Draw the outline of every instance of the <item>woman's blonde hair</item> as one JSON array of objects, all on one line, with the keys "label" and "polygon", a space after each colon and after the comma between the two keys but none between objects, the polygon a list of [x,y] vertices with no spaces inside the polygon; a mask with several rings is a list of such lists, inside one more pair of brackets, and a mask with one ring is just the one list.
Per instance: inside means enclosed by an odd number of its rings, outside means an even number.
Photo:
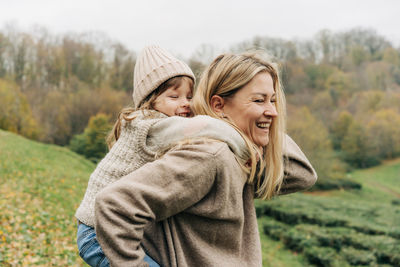
[{"label": "woman's blonde hair", "polygon": [[[280,81],[277,65],[270,60],[267,54],[263,51],[253,51],[237,55],[235,54],[223,54],[217,57],[208,67],[203,73],[190,106],[196,115],[208,115],[212,117],[225,120],[233,126],[243,137],[250,151],[251,157],[250,168],[247,168],[249,174],[248,183],[254,184],[257,197],[264,199],[269,199],[279,190],[283,180],[284,170],[283,150],[286,118],[285,96]],[[250,138],[231,121],[227,118],[222,118],[213,109],[211,105],[211,99],[213,95],[218,95],[224,98],[232,96],[252,80],[259,72],[265,72],[271,75],[276,97],[276,107],[278,116],[273,118],[269,135],[269,143],[262,151],[252,142]],[[257,166],[257,155],[261,156]]]},{"label": "woman's blonde hair", "polygon": [[106,139],[106,143],[107,143],[109,150],[119,138],[121,131],[122,120],[129,121],[133,120],[138,116],[132,116],[132,113],[138,110],[142,110],[144,115],[148,116],[152,116],[152,112],[146,112],[149,111],[154,110],[154,106],[156,98],[159,96],[169,88],[178,88],[181,84],[184,79],[189,82],[192,89],[194,85],[194,81],[190,76],[179,75],[181,76],[176,76],[169,79],[164,82],[159,86],[149,95],[140,103],[137,109],[130,107],[123,108],[120,112],[114,125],[111,131],[108,135]]}]

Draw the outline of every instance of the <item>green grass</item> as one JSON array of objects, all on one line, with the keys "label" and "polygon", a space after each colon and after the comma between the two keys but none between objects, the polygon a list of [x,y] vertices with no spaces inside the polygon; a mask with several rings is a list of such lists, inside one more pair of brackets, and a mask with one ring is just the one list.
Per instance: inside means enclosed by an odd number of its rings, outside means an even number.
[{"label": "green grass", "polygon": [[47,145],[31,141],[19,136],[0,130],[0,192],[1,196],[0,203],[0,266],[85,266],[79,257],[75,244],[76,224],[74,213],[82,198],[85,190],[88,178],[95,165],[78,155],[65,148],[52,145]]},{"label": "green grass", "polygon": [[[312,265],[327,266],[400,266],[400,259],[395,257],[400,254],[400,204],[392,203],[400,200],[400,158],[377,167],[350,173],[349,177],[363,185],[362,190],[340,190],[323,192],[301,193],[284,196],[266,202],[256,201],[263,256],[263,266],[308,266]],[[76,227],[74,213],[83,196],[89,176],[96,165],[65,148],[34,142],[13,134],[0,130],[0,238],[0,266],[86,266],[79,257],[75,243]]]},{"label": "green grass", "polygon": [[358,170],[348,175],[354,180],[362,183],[364,187],[363,193],[367,194],[373,194],[373,198],[371,195],[365,200],[371,200],[390,201],[393,199],[400,198],[400,159],[388,161],[385,164],[377,167],[364,170]]},{"label": "green grass", "polygon": [[[377,167],[363,170],[358,170],[347,175],[364,186],[359,190],[353,190],[347,191],[341,190],[296,194],[279,197],[269,202],[256,201],[257,212],[259,217],[260,233],[284,244],[283,249],[289,249],[292,253],[296,252],[304,257],[306,262],[320,266],[400,266],[400,202],[398,202],[400,195],[400,160],[393,160]],[[267,253],[268,248],[264,247],[262,253]],[[289,262],[285,266],[292,266]]]}]

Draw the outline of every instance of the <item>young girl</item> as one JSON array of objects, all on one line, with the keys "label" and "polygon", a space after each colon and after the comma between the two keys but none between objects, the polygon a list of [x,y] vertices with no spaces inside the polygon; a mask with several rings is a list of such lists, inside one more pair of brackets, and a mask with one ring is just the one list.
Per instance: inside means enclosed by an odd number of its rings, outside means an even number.
[{"label": "young girl", "polygon": [[[166,51],[157,46],[147,46],[139,56],[134,71],[134,83],[133,100],[134,108],[129,108],[122,110],[112,132],[107,140],[110,150],[105,157],[98,165],[90,177],[85,195],[75,215],[78,220],[78,229],[77,240],[80,256],[91,266],[109,266],[109,263],[96,239],[96,234],[94,228],[94,206],[96,194],[105,187],[138,168],[146,162],[154,160],[154,156],[146,150],[146,137],[151,126],[162,118],[172,116],[191,117],[190,104],[195,78],[190,68],[183,62],[175,58]],[[151,266],[160,266],[146,254],[144,260]]]}]

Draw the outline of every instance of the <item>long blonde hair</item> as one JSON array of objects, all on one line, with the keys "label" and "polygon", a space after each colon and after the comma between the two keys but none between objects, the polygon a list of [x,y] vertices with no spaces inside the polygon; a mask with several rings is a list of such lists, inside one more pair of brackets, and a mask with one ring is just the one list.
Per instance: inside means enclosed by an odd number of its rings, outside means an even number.
[{"label": "long blonde hair", "polygon": [[[284,170],[283,150],[286,119],[286,104],[284,93],[280,81],[278,69],[277,65],[270,60],[267,54],[263,51],[253,51],[237,55],[235,54],[223,54],[217,57],[207,68],[202,75],[192,101],[191,106],[195,114],[208,115],[212,117],[225,120],[229,123],[241,134],[245,141],[251,154],[248,182],[254,184],[257,197],[264,199],[269,199],[279,190],[283,180]],[[273,119],[270,130],[269,137],[269,143],[262,151],[252,142],[250,138],[231,121],[227,118],[222,118],[211,108],[211,100],[212,96],[217,95],[224,97],[232,96],[252,80],[259,72],[265,72],[270,74],[272,78],[276,97],[276,108],[279,115]],[[257,153],[260,157],[259,164],[257,169]]]},{"label": "long blonde hair", "polygon": [[178,88],[181,84],[184,79],[189,82],[192,89],[194,85],[194,81],[190,76],[179,75],[169,79],[164,82],[159,86],[148,96],[139,104],[138,108],[128,107],[124,108],[120,111],[116,121],[112,129],[108,135],[106,139],[106,143],[107,143],[109,150],[119,138],[121,132],[122,120],[129,121],[133,120],[138,116],[132,116],[132,113],[138,110],[142,110],[144,115],[151,117],[152,115],[151,110],[154,110],[154,106],[156,98],[168,89],[172,87],[173,88]]}]

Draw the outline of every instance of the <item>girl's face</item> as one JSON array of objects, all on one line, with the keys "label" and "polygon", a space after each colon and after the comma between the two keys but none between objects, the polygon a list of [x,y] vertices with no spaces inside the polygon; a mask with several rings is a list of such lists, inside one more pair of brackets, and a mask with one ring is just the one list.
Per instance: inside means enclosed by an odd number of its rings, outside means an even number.
[{"label": "girl's face", "polygon": [[156,98],[153,105],[154,109],[167,115],[168,116],[176,116],[189,117],[192,115],[190,107],[190,102],[192,98],[192,88],[191,84],[187,79],[183,79],[181,82],[179,87],[171,87],[166,90]]},{"label": "girl's face", "polygon": [[230,119],[259,147],[265,147],[269,142],[269,130],[273,119],[278,115],[275,104],[276,103],[275,92],[271,75],[266,72],[260,72],[250,82],[232,96],[225,99],[223,110],[226,116]]}]

